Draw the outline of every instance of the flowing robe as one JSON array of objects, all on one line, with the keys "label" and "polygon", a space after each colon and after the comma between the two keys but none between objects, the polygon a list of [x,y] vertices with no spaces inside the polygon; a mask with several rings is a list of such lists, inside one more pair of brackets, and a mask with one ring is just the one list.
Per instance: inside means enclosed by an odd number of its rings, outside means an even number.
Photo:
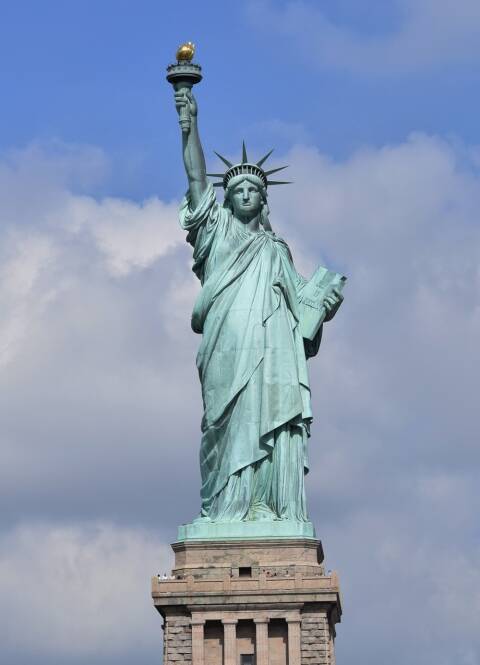
[{"label": "flowing robe", "polygon": [[[204,407],[200,461],[202,481],[202,516],[212,519],[307,519],[303,478],[307,469],[306,442],[309,424],[312,419],[309,384],[304,343],[298,329],[298,297],[306,281],[295,271],[289,249],[285,242],[268,230],[251,231],[216,201],[210,184],[196,209],[191,209],[189,195],[183,201],[180,212],[180,224],[188,232],[187,241],[194,246],[194,271],[202,283],[202,289],[194,306],[191,328],[203,336],[197,358]],[[308,353],[314,356],[321,341],[319,336]]]}]

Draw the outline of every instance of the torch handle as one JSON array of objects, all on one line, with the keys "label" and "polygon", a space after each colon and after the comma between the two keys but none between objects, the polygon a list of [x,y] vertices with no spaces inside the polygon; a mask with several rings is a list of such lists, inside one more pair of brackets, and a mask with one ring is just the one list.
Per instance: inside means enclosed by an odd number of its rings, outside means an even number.
[{"label": "torch handle", "polygon": [[[179,123],[183,134],[184,133],[188,133],[190,130],[191,122],[189,109],[188,105],[186,105],[181,107],[179,114]],[[192,83],[185,81],[180,81],[174,84],[174,88],[176,92],[184,91],[189,91],[192,87]]]}]

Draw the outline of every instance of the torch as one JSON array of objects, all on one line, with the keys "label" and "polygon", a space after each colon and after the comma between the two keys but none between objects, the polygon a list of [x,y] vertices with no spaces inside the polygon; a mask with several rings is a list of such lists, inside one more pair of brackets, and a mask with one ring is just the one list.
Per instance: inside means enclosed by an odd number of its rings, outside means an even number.
[{"label": "torch", "polygon": [[[179,47],[176,54],[177,63],[171,64],[167,67],[167,80],[172,84],[175,91],[187,90],[191,90],[192,86],[201,81],[202,77],[200,65],[191,62],[195,51],[195,46],[191,42],[187,42]],[[180,108],[179,122],[183,133],[188,133],[190,129],[190,118],[187,106]]]}]

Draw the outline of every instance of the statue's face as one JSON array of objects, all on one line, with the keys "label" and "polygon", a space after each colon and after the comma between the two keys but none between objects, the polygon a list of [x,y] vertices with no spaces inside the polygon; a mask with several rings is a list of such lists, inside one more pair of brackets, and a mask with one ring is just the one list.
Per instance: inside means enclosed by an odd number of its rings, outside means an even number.
[{"label": "statue's face", "polygon": [[236,217],[241,220],[246,220],[253,219],[260,212],[262,205],[262,195],[260,189],[253,183],[247,179],[235,185],[230,193],[230,200],[233,208],[233,212]]}]

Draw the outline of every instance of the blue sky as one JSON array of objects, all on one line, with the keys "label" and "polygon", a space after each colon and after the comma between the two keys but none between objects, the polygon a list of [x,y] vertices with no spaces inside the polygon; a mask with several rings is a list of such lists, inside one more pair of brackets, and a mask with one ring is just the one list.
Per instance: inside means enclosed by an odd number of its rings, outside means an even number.
[{"label": "blue sky", "polygon": [[[180,12],[173,3],[109,1],[91,2],[21,2],[3,3],[0,50],[3,95],[0,145],[3,150],[35,140],[57,137],[66,142],[91,144],[102,147],[111,154],[113,174],[104,191],[140,198],[155,193],[170,195],[179,193],[180,164],[169,165],[176,148],[170,93],[163,76],[165,63],[171,61],[176,45],[190,35],[198,45],[197,55],[205,70],[205,81],[197,91],[202,104],[202,130],[210,159],[214,146],[232,153],[245,133],[263,148],[285,149],[295,140],[308,138],[333,157],[344,157],[360,145],[378,145],[399,141],[415,130],[454,136],[473,144],[479,141],[478,62],[473,58],[442,58],[428,66],[411,66],[405,71],[352,71],[349,65],[333,55],[333,63],[323,64],[318,56],[324,39],[312,20],[312,30],[300,23],[295,35],[272,29],[263,13],[281,14],[297,3],[277,2],[270,4],[229,2],[183,3]],[[303,5],[316,17],[320,13],[340,30],[373,42],[396,34],[409,20],[408,1],[320,2]],[[420,50],[430,51],[430,30],[421,36]],[[307,52],[299,58],[298,39]],[[135,161],[135,173],[124,166]]]},{"label": "blue sky", "polygon": [[293,186],[272,190],[270,201],[272,227],[289,242],[298,270],[308,276],[319,262],[349,274],[344,307],[326,329],[320,355],[310,365],[315,420],[310,444],[309,507],[327,555],[327,567],[338,570],[344,595],[345,615],[338,629],[337,662],[364,665],[480,665],[480,535],[478,525],[478,341],[480,333],[480,129],[479,125],[480,7],[477,0],[304,1],[168,3],[156,1],[2,2],[0,35],[0,457],[0,645],[8,665],[160,663],[162,631],[149,599],[149,575],[169,569],[177,524],[190,520],[198,509],[198,449],[201,406],[194,361],[199,339],[189,330],[190,312],[199,287],[191,271],[191,253],[177,224],[177,208],[186,186],[177,120],[165,69],[182,40],[193,39],[205,78],[196,89],[201,133],[210,167],[219,167],[213,150],[237,158],[243,138],[254,157],[275,146],[272,165],[288,163]]}]

